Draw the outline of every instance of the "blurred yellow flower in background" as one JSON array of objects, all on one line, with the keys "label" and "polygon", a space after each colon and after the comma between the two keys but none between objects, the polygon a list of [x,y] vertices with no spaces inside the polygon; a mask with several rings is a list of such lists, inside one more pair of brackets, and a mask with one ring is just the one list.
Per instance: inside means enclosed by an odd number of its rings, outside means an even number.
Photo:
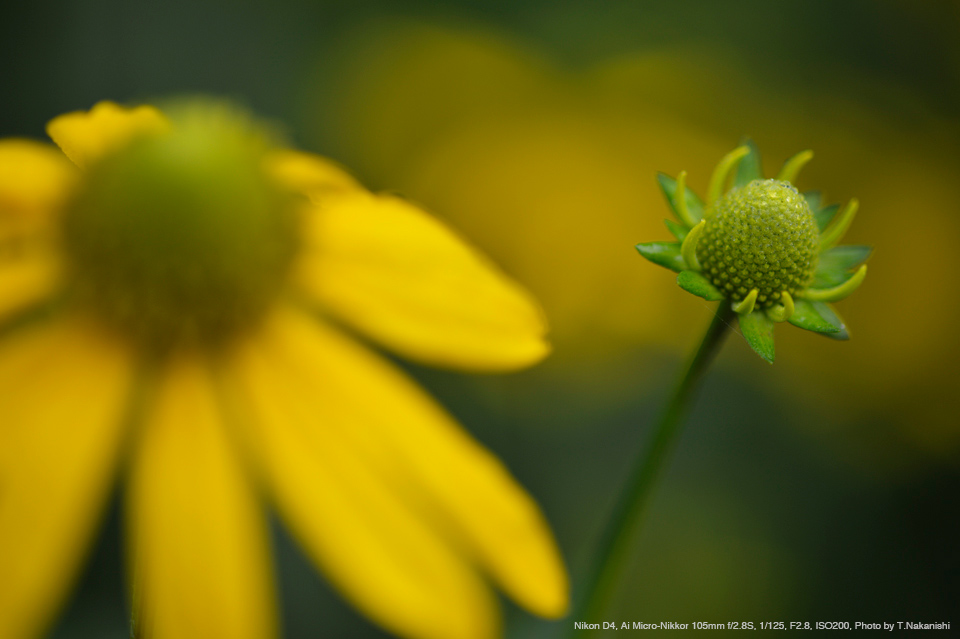
[{"label": "blurred yellow flower in background", "polygon": [[493,637],[499,633],[499,611],[488,578],[529,611],[547,617],[561,616],[567,607],[567,575],[548,526],[535,503],[497,459],[475,442],[407,376],[348,333],[346,327],[415,361],[467,371],[509,371],[532,364],[546,355],[545,324],[535,300],[446,227],[403,199],[370,193],[328,160],[277,146],[263,128],[224,104],[190,103],[168,110],[100,103],[89,112],[60,115],[47,128],[59,148],[24,140],[0,141],[0,637],[35,637],[47,626],[80,564],[116,474],[125,478],[125,512],[135,620],[139,636],[160,638],[269,637],[278,633],[268,535],[260,491],[271,501],[306,551],[344,596],[376,623],[406,638]]}]

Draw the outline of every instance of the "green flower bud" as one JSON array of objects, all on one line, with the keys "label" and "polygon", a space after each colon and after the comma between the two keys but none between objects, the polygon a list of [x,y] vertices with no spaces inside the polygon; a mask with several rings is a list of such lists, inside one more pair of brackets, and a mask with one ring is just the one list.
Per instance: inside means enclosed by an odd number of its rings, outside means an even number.
[{"label": "green flower bud", "polygon": [[703,275],[730,299],[739,301],[747,297],[752,289],[758,289],[756,306],[767,309],[780,301],[783,290],[792,295],[806,288],[813,278],[819,253],[820,235],[812,210],[804,197],[788,182],[769,179],[754,181],[721,197],[705,220],[703,232],[695,251]]},{"label": "green flower bud", "polygon": [[792,184],[801,169],[814,157],[811,151],[802,151],[785,162],[775,179],[763,179],[758,148],[749,140],[723,157],[710,178],[706,202],[686,187],[686,172],[681,172],[676,180],[660,173],[658,182],[677,221],[664,221],[677,242],[646,242],[635,246],[642,256],[654,263],[678,272],[677,283],[682,289],[710,301],[720,301],[737,314],[743,337],[764,360],[774,362],[773,326],[782,321],[834,339],[848,340],[850,331],[830,303],[845,299],[863,283],[867,270],[865,262],[873,250],[867,246],[837,246],[853,220],[860,204],[853,198],[843,208],[822,205],[818,192],[800,194]]}]

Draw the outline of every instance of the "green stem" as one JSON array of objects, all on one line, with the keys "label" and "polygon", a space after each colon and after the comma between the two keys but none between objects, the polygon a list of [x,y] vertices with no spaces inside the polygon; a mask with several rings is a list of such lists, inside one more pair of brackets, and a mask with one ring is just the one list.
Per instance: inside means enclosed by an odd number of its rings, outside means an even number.
[{"label": "green stem", "polygon": [[700,379],[722,344],[734,315],[728,303],[721,303],[699,346],[690,359],[676,385],[643,456],[632,470],[600,541],[594,567],[586,582],[584,595],[571,618],[572,622],[602,623],[602,617],[608,606],[627,562],[632,545],[661,468],[674,446],[681,422]]}]

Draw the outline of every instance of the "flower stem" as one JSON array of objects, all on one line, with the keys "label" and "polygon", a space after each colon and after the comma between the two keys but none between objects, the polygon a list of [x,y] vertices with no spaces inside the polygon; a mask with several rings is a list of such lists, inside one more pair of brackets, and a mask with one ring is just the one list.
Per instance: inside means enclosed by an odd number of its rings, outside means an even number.
[{"label": "flower stem", "polygon": [[627,563],[631,545],[642,521],[643,515],[664,462],[672,450],[679,432],[679,426],[701,377],[723,343],[734,314],[729,303],[721,303],[699,346],[690,359],[676,385],[643,456],[639,458],[628,479],[600,540],[594,566],[588,577],[582,599],[574,611],[572,622],[600,623]]}]

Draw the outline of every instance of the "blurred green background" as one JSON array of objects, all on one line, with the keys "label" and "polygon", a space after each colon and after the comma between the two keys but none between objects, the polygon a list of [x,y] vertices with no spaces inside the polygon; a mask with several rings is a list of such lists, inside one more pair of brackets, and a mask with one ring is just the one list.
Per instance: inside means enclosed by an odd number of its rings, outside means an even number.
[{"label": "blurred green background", "polygon": [[[745,134],[758,141],[769,173],[794,152],[813,147],[817,157],[799,178],[800,188],[822,190],[829,202],[859,197],[862,209],[846,240],[876,246],[865,285],[841,306],[854,340],[838,343],[786,326],[777,327],[778,362],[770,368],[733,335],[706,383],[656,497],[613,619],[655,621],[956,621],[960,591],[960,422],[958,416],[960,284],[960,3],[934,0],[784,0],[617,2],[513,0],[443,2],[116,0],[39,1],[4,4],[0,16],[0,136],[41,137],[48,118],[107,99],[130,103],[184,92],[227,96],[285,124],[294,143],[345,163],[370,188],[399,191],[459,229],[541,298],[552,324],[555,353],[539,368],[514,376],[478,378],[411,369],[476,436],[496,451],[544,506],[575,578],[581,574],[599,527],[685,356],[712,315],[708,304],[677,289],[670,274],[638,258],[633,243],[668,238],[654,172],[689,170],[691,186],[703,193],[712,165]],[[118,513],[115,505],[72,599],[52,637],[128,637]],[[286,637],[376,637],[382,634],[340,602],[275,526]],[[508,636],[547,636],[568,624],[548,625],[509,608]]]}]

